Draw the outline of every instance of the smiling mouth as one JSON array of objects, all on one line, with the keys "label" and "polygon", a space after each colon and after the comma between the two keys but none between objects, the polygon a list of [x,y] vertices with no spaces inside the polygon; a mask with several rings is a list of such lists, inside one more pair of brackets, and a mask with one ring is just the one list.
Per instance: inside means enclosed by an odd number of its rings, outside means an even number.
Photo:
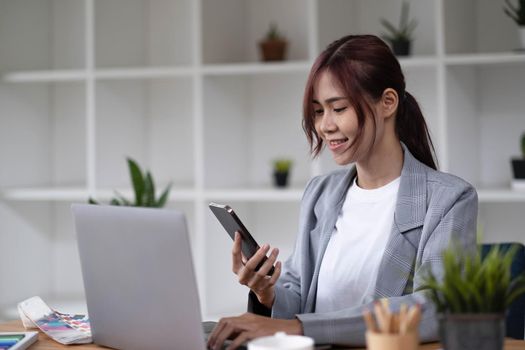
[{"label": "smiling mouth", "polygon": [[348,142],[348,138],[343,138],[345,139],[330,140],[329,143],[330,146],[336,146],[346,142],[347,140]]}]

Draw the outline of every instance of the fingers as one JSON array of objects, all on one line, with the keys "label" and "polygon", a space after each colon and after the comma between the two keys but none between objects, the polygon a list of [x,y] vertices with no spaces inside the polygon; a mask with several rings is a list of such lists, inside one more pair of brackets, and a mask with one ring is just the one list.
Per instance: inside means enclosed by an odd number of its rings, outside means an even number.
[{"label": "fingers", "polygon": [[216,342],[216,339],[223,329],[225,325],[225,321],[224,323],[222,318],[217,324],[209,336],[207,346],[212,349],[213,349]]},{"label": "fingers", "polygon": [[228,321],[224,327],[223,327],[221,332],[217,335],[215,342],[213,345],[213,349],[221,349],[226,339],[232,334],[234,330],[234,326],[229,322]]},{"label": "fingers", "polygon": [[248,261],[244,266],[237,274],[239,279],[239,283],[244,284],[242,285],[247,285],[248,283],[253,277],[255,273],[255,269],[266,254],[270,249],[269,245],[265,244],[256,252],[252,258],[248,260]]},{"label": "fingers", "polygon": [[220,349],[225,341],[232,330],[229,324],[230,322],[228,318],[221,318],[209,337],[207,346],[211,349]]},{"label": "fingers", "polygon": [[236,349],[244,343],[249,340],[254,338],[254,334],[251,332],[241,332],[239,336],[234,339],[232,343],[228,346],[227,350],[232,350]]},{"label": "fingers", "polygon": [[237,232],[236,232],[233,246],[232,251],[232,270],[236,275],[241,270],[244,265],[243,265],[241,249],[241,235]]},{"label": "fingers", "polygon": [[264,244],[260,249],[258,249],[256,253],[252,256],[245,265],[245,267],[249,269],[254,271],[259,264],[269,251],[270,247],[268,244]]},{"label": "fingers", "polygon": [[267,260],[264,263],[259,269],[257,272],[257,274],[263,277],[267,275],[270,270],[273,266],[277,259],[279,253],[279,249],[278,248],[274,248],[271,253]]},{"label": "fingers", "polygon": [[274,285],[275,285],[277,281],[280,276],[282,269],[282,264],[279,260],[275,265],[274,272],[271,277],[269,281],[269,284],[273,286]]},{"label": "fingers", "polygon": [[[253,276],[247,285],[248,287],[256,292],[259,292],[276,283],[270,284],[271,279],[268,275],[268,271],[269,272],[273,266],[279,254],[279,251],[276,247],[272,252],[268,258],[260,268]],[[275,282],[277,279],[274,279]]]},{"label": "fingers", "polygon": [[269,308],[271,308],[275,296],[274,287],[281,273],[282,266],[280,261],[275,264],[274,273],[270,276],[265,276],[265,278],[258,280],[256,284],[249,288],[257,295],[257,297],[262,304]]},{"label": "fingers", "polygon": [[209,336],[207,346],[212,349],[221,349],[226,339],[230,338],[241,333],[245,333],[249,330],[249,326],[247,324],[246,314],[236,317],[222,318]]}]

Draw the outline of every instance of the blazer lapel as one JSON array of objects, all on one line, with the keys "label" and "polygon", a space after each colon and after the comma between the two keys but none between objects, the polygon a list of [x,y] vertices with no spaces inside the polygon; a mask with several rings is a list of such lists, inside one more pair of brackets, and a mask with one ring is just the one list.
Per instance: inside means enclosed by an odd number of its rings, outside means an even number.
[{"label": "blazer lapel", "polygon": [[394,216],[393,227],[380,265],[375,288],[375,298],[403,295],[407,283],[412,274],[421,232],[426,213],[426,173],[423,165],[413,157],[404,144],[404,159]]}]

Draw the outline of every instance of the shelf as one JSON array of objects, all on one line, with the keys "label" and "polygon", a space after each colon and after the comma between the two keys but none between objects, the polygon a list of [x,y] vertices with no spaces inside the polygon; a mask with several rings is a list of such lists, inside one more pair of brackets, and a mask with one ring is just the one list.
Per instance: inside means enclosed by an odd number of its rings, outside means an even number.
[{"label": "shelf", "polygon": [[50,82],[62,82],[81,81],[86,79],[88,75],[85,70],[51,70],[47,71],[20,71],[7,73],[3,75],[2,80],[6,82],[17,83],[24,83],[41,82],[45,83]]},{"label": "shelf", "polygon": [[299,201],[302,197],[304,190],[303,188],[279,189],[262,188],[258,189],[218,189],[205,191],[205,198],[210,201],[217,200],[246,201],[252,201],[256,202],[267,201],[288,202]]},{"label": "shelf", "polygon": [[480,203],[502,202],[506,203],[509,202],[525,202],[525,191],[513,190],[509,188],[491,188],[487,189],[482,189],[478,190],[478,198]]},{"label": "shelf", "polygon": [[147,67],[143,68],[141,67],[121,69],[100,69],[95,71],[95,78],[99,80],[120,79],[144,79],[180,77],[189,77],[196,71],[191,67],[171,67],[167,66],[165,67]]},{"label": "shelf", "polygon": [[76,188],[64,188],[42,187],[42,188],[26,187],[28,188],[20,187],[18,188],[6,189],[2,191],[2,196],[6,199],[20,201],[69,201],[86,200],[89,195],[87,189],[78,187]]},{"label": "shelf", "polygon": [[[172,202],[189,201],[195,199],[196,193],[193,189],[187,188],[174,188],[172,187],[170,191],[168,202]],[[96,195],[93,197],[98,201],[107,202],[115,196],[115,190],[111,189],[102,189],[96,191]],[[128,199],[134,201],[134,192],[130,189],[116,189],[116,191]],[[157,185],[156,198],[159,198],[162,193],[166,187],[165,185]]]},{"label": "shelf", "polygon": [[[79,201],[86,202],[90,195],[88,189],[79,187],[75,188],[58,188],[48,187],[36,188],[28,187],[26,188],[20,187],[18,188],[6,189],[2,191],[2,197],[8,200],[19,201]],[[169,202],[174,202],[191,200],[195,198],[195,191],[192,189],[176,188],[172,188],[170,192]],[[115,191],[110,189],[97,190],[93,197],[98,201],[105,202],[114,197]],[[118,192],[128,199],[134,200],[132,189],[117,190]],[[161,185],[156,197],[158,198],[165,187]]]},{"label": "shelf", "polygon": [[203,74],[212,76],[235,75],[263,74],[270,73],[290,73],[301,72],[308,73],[311,67],[311,62],[307,61],[284,61],[286,62],[264,63],[249,63],[227,64],[208,64],[203,66],[202,70]]},{"label": "shelf", "polygon": [[[303,188],[282,189],[264,188],[258,189],[218,189],[206,190],[203,194],[206,201],[219,200],[246,201],[266,201],[287,202],[300,201],[304,190]],[[62,188],[44,187],[40,188],[30,187],[20,187],[18,188],[6,189],[2,191],[2,197],[8,200],[17,201],[87,201],[90,195],[88,189],[79,187],[75,188]],[[195,190],[190,188],[172,188],[170,192],[169,202],[189,201],[195,199],[197,195]],[[106,202],[115,196],[115,190],[111,189],[102,189],[97,191],[93,198],[101,202]],[[131,189],[117,189],[118,193],[133,201],[134,195]],[[165,186],[158,186],[159,190],[156,197],[158,197],[165,188]]]},{"label": "shelf", "polygon": [[[284,61],[286,62],[265,63],[261,62],[230,64],[207,64],[200,67],[200,72],[205,75],[212,76],[243,75],[281,73],[294,73],[298,72],[308,73],[312,65],[311,61]],[[99,69],[94,71],[94,77],[99,80],[120,79],[148,79],[178,77],[188,77],[199,70],[189,66],[176,67],[166,66],[162,67],[135,67],[119,69]],[[47,71],[20,71],[3,74],[3,81],[12,83],[33,82],[57,82],[80,81],[87,79],[89,73],[84,70],[51,70]],[[464,65],[473,65],[519,63],[525,63],[525,53],[511,53],[479,54],[455,54],[445,56],[444,63],[451,66]],[[434,56],[413,56],[415,57],[399,58],[400,65],[404,68],[431,67],[437,65],[439,59]]]},{"label": "shelf", "polygon": [[506,53],[497,53],[475,54],[457,54],[447,55],[445,58],[445,63],[451,66],[468,65],[466,66],[477,65],[496,64],[519,63],[525,63],[525,53],[517,52],[510,52]]},{"label": "shelf", "polygon": [[399,62],[402,68],[407,68],[428,67],[432,67],[436,66],[438,62],[438,58],[434,56],[414,56],[412,57],[398,57]]}]

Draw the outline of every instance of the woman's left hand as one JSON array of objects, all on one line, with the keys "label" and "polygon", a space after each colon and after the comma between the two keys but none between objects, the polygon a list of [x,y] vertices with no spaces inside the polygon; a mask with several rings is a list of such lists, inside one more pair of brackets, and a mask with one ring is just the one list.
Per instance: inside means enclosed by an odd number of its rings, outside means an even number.
[{"label": "woman's left hand", "polygon": [[279,319],[275,319],[250,313],[246,313],[241,316],[222,318],[209,336],[207,346],[212,349],[220,349],[226,339],[234,339],[228,350],[233,350],[245,342],[258,337],[274,335],[277,332],[282,332],[293,335],[302,335],[303,331],[301,322],[297,319],[289,320]]}]

